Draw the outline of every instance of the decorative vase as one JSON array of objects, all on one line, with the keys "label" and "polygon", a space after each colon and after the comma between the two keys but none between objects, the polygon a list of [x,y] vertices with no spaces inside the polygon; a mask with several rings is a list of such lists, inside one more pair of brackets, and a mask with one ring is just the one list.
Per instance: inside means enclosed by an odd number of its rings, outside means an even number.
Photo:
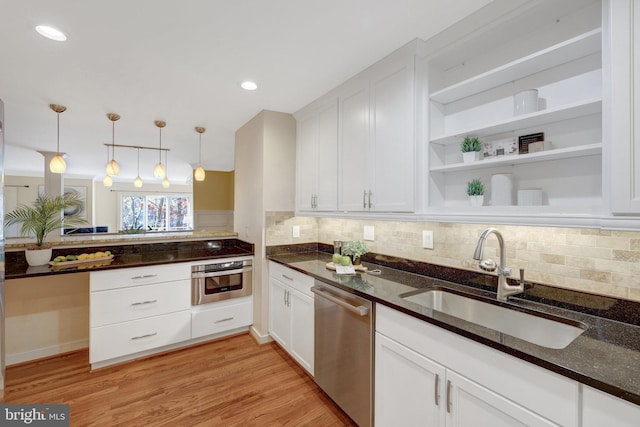
[{"label": "decorative vase", "polygon": [[483,206],[484,202],[484,195],[472,195],[474,196],[469,196],[469,202],[470,206]]},{"label": "decorative vase", "polygon": [[481,157],[482,153],[479,151],[473,151],[471,152],[462,152],[463,157],[463,161],[464,163],[468,163],[478,161],[482,159]]},{"label": "decorative vase", "polygon": [[48,249],[25,250],[25,256],[27,263],[31,266],[39,266],[46,265],[51,260],[52,252],[52,248],[46,248]]}]

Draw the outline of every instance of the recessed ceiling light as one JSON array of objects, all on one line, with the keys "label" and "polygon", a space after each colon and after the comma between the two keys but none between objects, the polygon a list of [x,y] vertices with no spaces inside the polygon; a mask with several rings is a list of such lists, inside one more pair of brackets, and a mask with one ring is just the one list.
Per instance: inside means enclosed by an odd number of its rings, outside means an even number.
[{"label": "recessed ceiling light", "polygon": [[67,38],[65,34],[57,29],[49,26],[39,25],[34,28],[39,34],[49,39],[56,41],[66,41]]},{"label": "recessed ceiling light", "polygon": [[255,82],[251,81],[245,81],[241,83],[241,87],[246,90],[252,91],[257,89],[257,85]]}]

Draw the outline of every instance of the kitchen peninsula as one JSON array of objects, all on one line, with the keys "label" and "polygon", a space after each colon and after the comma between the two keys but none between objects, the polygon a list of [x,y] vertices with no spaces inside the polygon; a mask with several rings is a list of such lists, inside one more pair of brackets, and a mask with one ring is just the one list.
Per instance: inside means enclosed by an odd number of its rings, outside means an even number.
[{"label": "kitchen peninsula", "polygon": [[[174,309],[183,312],[190,323],[192,314],[190,277],[192,265],[216,259],[234,259],[253,256],[254,245],[237,239],[236,233],[219,231],[203,233],[152,233],[136,235],[113,235],[64,237],[54,248],[53,256],[110,250],[114,259],[107,265],[86,268],[86,263],[61,269],[48,266],[30,267],[26,263],[22,249],[25,242],[8,242],[6,256],[6,318],[5,323],[7,364],[13,364],[88,347],[89,341],[91,276],[121,271],[122,278],[109,278],[110,282],[117,284],[126,283],[124,276],[149,276],[136,282],[134,287],[138,289],[159,287],[155,283],[172,282],[181,288],[180,295],[168,299],[179,299],[183,306]],[[247,303],[244,328],[250,324],[246,319],[251,316],[250,297],[245,297]],[[156,299],[144,297],[144,301]],[[148,313],[154,313],[150,307]],[[145,274],[137,273],[144,270]]]}]

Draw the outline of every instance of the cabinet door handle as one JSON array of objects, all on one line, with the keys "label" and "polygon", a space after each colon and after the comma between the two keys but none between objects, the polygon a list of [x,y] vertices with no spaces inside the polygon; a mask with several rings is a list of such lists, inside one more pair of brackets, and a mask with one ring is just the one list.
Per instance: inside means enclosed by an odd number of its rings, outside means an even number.
[{"label": "cabinet door handle", "polygon": [[284,274],[282,274],[282,277],[290,281],[293,281],[293,278],[288,276]]},{"label": "cabinet door handle", "polygon": [[283,302],[286,307],[287,305],[287,292],[288,292],[285,288],[283,295]]},{"label": "cabinet door handle", "polygon": [[367,207],[366,201],[367,195],[367,190],[364,190],[363,197],[363,209],[366,209]]},{"label": "cabinet door handle", "polygon": [[157,302],[157,299],[153,299],[155,300],[151,300],[139,302],[131,303],[131,306],[136,306],[152,304]]},{"label": "cabinet door handle", "polygon": [[287,291],[287,306],[289,306],[290,308],[291,302],[291,292],[289,291]]},{"label": "cabinet door handle", "polygon": [[371,189],[370,191],[369,189],[368,196],[368,208],[371,209],[372,207],[371,199],[372,195]]},{"label": "cabinet door handle", "polygon": [[434,395],[435,405],[438,406],[439,406],[440,400],[439,387],[440,379],[438,374],[435,375],[434,388]]},{"label": "cabinet door handle", "polygon": [[150,274],[146,275],[143,275],[131,277],[131,279],[136,280],[141,279],[145,279],[155,277],[157,277],[157,274]]},{"label": "cabinet door handle", "polygon": [[153,333],[147,334],[140,336],[132,337],[131,340],[138,340],[140,339],[149,338],[157,335],[157,333],[155,332]]},{"label": "cabinet door handle", "polygon": [[214,322],[216,324],[217,324],[233,320],[235,318],[233,317],[229,317],[227,318],[221,319]]},{"label": "cabinet door handle", "polygon": [[451,399],[451,388],[452,390],[451,381],[449,380],[447,380],[446,393],[446,409],[447,413],[451,413],[451,408],[452,404]]}]

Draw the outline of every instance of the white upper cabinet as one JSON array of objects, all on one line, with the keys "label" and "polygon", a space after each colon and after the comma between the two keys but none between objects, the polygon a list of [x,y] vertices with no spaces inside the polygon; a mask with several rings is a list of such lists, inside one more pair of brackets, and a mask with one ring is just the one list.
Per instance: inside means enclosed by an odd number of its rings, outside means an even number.
[{"label": "white upper cabinet", "polygon": [[375,64],[342,86],[339,93],[339,143],[340,147],[339,210],[362,212],[414,212],[416,208],[416,170],[418,159],[416,155],[418,149],[415,124],[417,116],[422,110],[416,101],[416,83],[421,78],[416,72],[416,50],[420,43],[416,40]]},{"label": "white upper cabinet", "polygon": [[338,98],[334,96],[320,99],[302,111],[296,114],[297,122],[297,177],[296,206],[298,211],[336,211],[338,198],[337,192],[338,188],[337,180],[338,176]]},{"label": "white upper cabinet", "polygon": [[[532,217],[580,218],[597,218],[603,207],[602,170],[602,39],[600,2],[564,2],[562,6],[552,1],[543,1],[536,4],[527,4],[429,57],[430,136],[429,141],[429,211],[447,215],[524,217],[523,222],[531,221]],[[466,136],[479,137],[483,144],[483,159],[468,163],[463,162],[460,145]],[[480,179],[486,186],[484,207],[470,207],[465,184],[475,178]],[[546,145],[541,152],[520,153],[519,137],[543,132]],[[536,89],[538,96],[530,110],[517,112],[514,104],[515,94]],[[534,205],[519,200],[517,190],[542,190],[542,203]],[[509,174],[512,189],[491,188],[493,174]],[[506,197],[498,191],[510,192]]]},{"label": "white upper cabinet", "polygon": [[604,24],[608,31],[609,37],[605,38],[604,43],[608,55],[605,59],[610,94],[610,98],[605,98],[605,104],[608,112],[604,126],[604,133],[611,143],[608,159],[608,165],[611,177],[610,186],[610,201],[612,214],[640,214],[640,139],[635,131],[640,124],[640,79],[637,78],[640,67],[640,0],[611,0],[606,3]]}]

